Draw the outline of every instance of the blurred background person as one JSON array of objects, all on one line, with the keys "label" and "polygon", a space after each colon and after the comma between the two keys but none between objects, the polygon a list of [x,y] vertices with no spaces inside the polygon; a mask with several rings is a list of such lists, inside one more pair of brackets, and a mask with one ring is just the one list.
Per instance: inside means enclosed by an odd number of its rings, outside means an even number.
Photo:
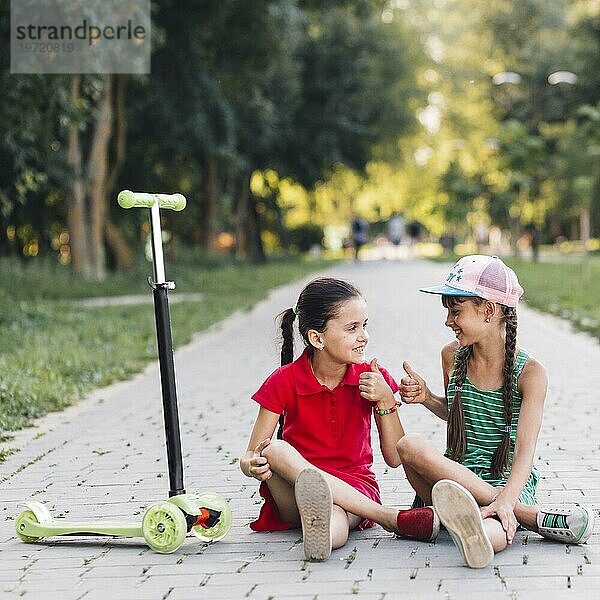
[{"label": "blurred background person", "polygon": [[352,220],[351,229],[355,260],[360,260],[360,253],[361,249],[368,241],[369,224],[363,217],[357,216]]},{"label": "blurred background person", "polygon": [[391,258],[399,258],[400,256],[401,245],[404,237],[405,229],[405,220],[399,213],[393,213],[389,220],[387,225],[388,241],[391,246]]}]

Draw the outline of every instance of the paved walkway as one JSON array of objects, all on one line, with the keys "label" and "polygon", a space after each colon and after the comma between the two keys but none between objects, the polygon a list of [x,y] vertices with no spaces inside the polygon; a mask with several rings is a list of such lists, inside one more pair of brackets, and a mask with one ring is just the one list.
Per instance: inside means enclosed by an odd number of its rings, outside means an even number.
[{"label": "paved walkway", "polygon": [[[14,536],[16,502],[32,498],[45,502],[53,514],[70,518],[140,519],[146,506],[165,497],[167,485],[161,405],[156,364],[133,380],[97,391],[76,406],[41,421],[38,428],[21,433],[16,442],[24,447],[0,466],[0,598],[62,599],[211,599],[299,600],[356,597],[366,600],[404,598],[595,598],[600,584],[600,536],[597,530],[586,545],[578,547],[544,541],[538,535],[520,532],[512,546],[496,557],[492,565],[480,571],[466,569],[445,531],[431,544],[396,539],[379,527],[355,534],[324,563],[305,563],[299,532],[252,533],[246,525],[258,511],[257,483],[242,476],[237,460],[245,448],[257,408],[249,396],[278,363],[274,314],[294,303],[302,281],[278,290],[249,313],[235,316],[176,353],[187,490],[215,490],[229,499],[234,512],[234,527],[223,541],[207,545],[190,536],[176,553],[162,556],[151,551],[141,539],[62,538],[26,545]],[[600,345],[584,335],[573,333],[563,322],[520,308],[520,341],[549,369],[550,391],[536,458],[543,477],[539,490],[539,501],[582,501],[600,509],[598,393],[600,386]],[[438,299],[417,293],[418,286],[439,281],[447,267],[420,261],[385,261],[339,265],[329,273],[356,281],[369,301],[371,341],[369,351],[399,379],[403,360],[408,360],[440,392],[439,349],[452,335],[443,326],[443,311]],[[386,504],[408,507],[413,495],[401,469],[387,469],[376,451],[376,469]],[[423,433],[443,447],[444,424],[420,406],[404,406],[401,415],[407,431]]]}]

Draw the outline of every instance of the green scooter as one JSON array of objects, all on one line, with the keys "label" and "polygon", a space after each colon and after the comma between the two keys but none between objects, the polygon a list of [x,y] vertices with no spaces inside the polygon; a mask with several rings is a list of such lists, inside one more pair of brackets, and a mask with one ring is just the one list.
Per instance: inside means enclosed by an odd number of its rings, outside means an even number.
[{"label": "green scooter", "polygon": [[186,198],[180,194],[166,194],[136,193],[126,190],[118,194],[118,204],[125,209],[141,207],[150,209],[151,238],[154,270],[154,279],[148,277],[148,282],[153,291],[158,350],[161,378],[162,395],[170,489],[168,500],[154,504],[147,509],[141,522],[82,521],[78,522],[54,518],[42,503],[34,501],[20,503],[26,509],[18,515],[15,525],[17,536],[28,544],[47,537],[81,535],[125,537],[143,537],[150,548],[159,553],[170,553],[176,551],[183,543],[188,532],[192,532],[200,540],[207,542],[220,540],[229,532],[232,522],[232,513],[227,501],[214,492],[186,494],[183,481],[183,461],[182,457],[168,297],[168,291],[175,288],[174,282],[166,280],[163,254],[160,209],[183,210],[186,204]]}]

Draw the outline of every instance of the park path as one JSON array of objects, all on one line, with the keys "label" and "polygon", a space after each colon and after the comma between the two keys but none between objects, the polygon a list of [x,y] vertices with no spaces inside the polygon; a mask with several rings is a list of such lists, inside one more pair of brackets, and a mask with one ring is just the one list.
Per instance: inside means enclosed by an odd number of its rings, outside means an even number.
[{"label": "park path", "polygon": [[[396,539],[379,527],[352,533],[346,547],[336,550],[326,563],[305,563],[299,531],[254,534],[246,525],[258,512],[257,484],[241,475],[237,459],[244,450],[257,408],[249,397],[278,363],[274,315],[293,305],[303,281],[277,289],[250,312],[234,316],[175,353],[187,490],[214,490],[230,500],[235,524],[224,541],[206,545],[190,536],[179,550],[170,556],[153,553],[141,539],[62,538],[26,545],[13,534],[18,501],[29,499],[43,501],[55,515],[71,518],[141,519],[145,507],[165,497],[168,489],[158,371],[154,363],[135,379],[98,390],[77,405],[40,421],[37,427],[20,433],[14,442],[23,448],[0,466],[0,598],[86,599],[212,599],[299,600],[358,597],[363,600],[406,598],[509,598],[513,599],[596,598],[600,584],[600,538],[598,526],[586,546],[570,546],[544,541],[538,535],[520,531],[514,544],[483,570],[467,570],[445,531],[431,544]],[[520,343],[546,365],[551,383],[536,458],[542,477],[538,494],[540,502],[577,501],[600,509],[600,457],[599,435],[600,344],[586,335],[573,332],[563,321],[520,307]],[[452,335],[443,325],[443,311],[438,298],[418,294],[417,287],[440,282],[448,267],[420,260],[384,261],[338,264],[326,273],[355,281],[369,302],[371,340],[367,355],[376,357],[399,379],[402,375],[402,360],[407,360],[440,392],[439,349]],[[401,469],[387,469],[376,450],[375,465],[385,504],[407,507],[414,497]],[[406,431],[424,433],[442,448],[444,440],[444,424],[420,406],[403,406],[401,414]]]}]

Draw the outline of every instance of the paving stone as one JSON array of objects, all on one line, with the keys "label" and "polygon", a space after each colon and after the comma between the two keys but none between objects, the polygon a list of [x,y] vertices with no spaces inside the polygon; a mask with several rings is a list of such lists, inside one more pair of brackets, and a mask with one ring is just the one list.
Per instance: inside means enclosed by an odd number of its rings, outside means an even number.
[{"label": "paving stone", "polygon": [[[300,530],[255,534],[247,524],[257,516],[260,504],[256,482],[241,475],[237,458],[243,453],[257,409],[249,397],[278,363],[274,315],[294,304],[303,281],[277,289],[249,312],[237,314],[175,353],[186,485],[188,491],[204,490],[220,492],[231,504],[235,523],[223,541],[206,545],[190,535],[176,553],[163,555],[152,552],[143,539],[55,538],[28,545],[15,538],[14,527],[18,502],[33,499],[44,502],[54,515],[66,518],[140,521],[147,506],[167,498],[168,485],[158,368],[154,363],[132,380],[97,390],[77,405],[39,421],[34,428],[16,434],[21,449],[0,466],[0,597],[5,598],[112,600],[183,599],[323,600],[356,597],[363,600],[439,598],[510,599],[596,598],[600,580],[600,533],[597,529],[586,545],[580,547],[548,542],[531,532],[519,532],[510,548],[496,556],[489,568],[468,570],[446,532],[431,544],[396,539],[380,527],[351,533],[346,547],[335,550],[325,564],[304,561]],[[549,376],[549,391],[535,461],[542,477],[537,493],[540,503],[580,501],[600,509],[600,457],[598,411],[600,380],[600,345],[589,336],[573,332],[564,322],[521,306],[519,310],[519,342],[546,366]],[[407,359],[438,393],[442,388],[438,351],[452,336],[443,325],[443,309],[438,299],[417,293],[417,288],[440,280],[447,267],[418,260],[338,264],[327,273],[355,281],[368,299],[370,315],[369,356],[375,356],[398,379],[403,376],[402,361]],[[374,466],[386,504],[407,508],[415,496],[401,469],[387,468],[377,446],[374,429]],[[422,434],[443,450],[446,425],[422,407],[405,405],[399,411],[406,430]]]}]

